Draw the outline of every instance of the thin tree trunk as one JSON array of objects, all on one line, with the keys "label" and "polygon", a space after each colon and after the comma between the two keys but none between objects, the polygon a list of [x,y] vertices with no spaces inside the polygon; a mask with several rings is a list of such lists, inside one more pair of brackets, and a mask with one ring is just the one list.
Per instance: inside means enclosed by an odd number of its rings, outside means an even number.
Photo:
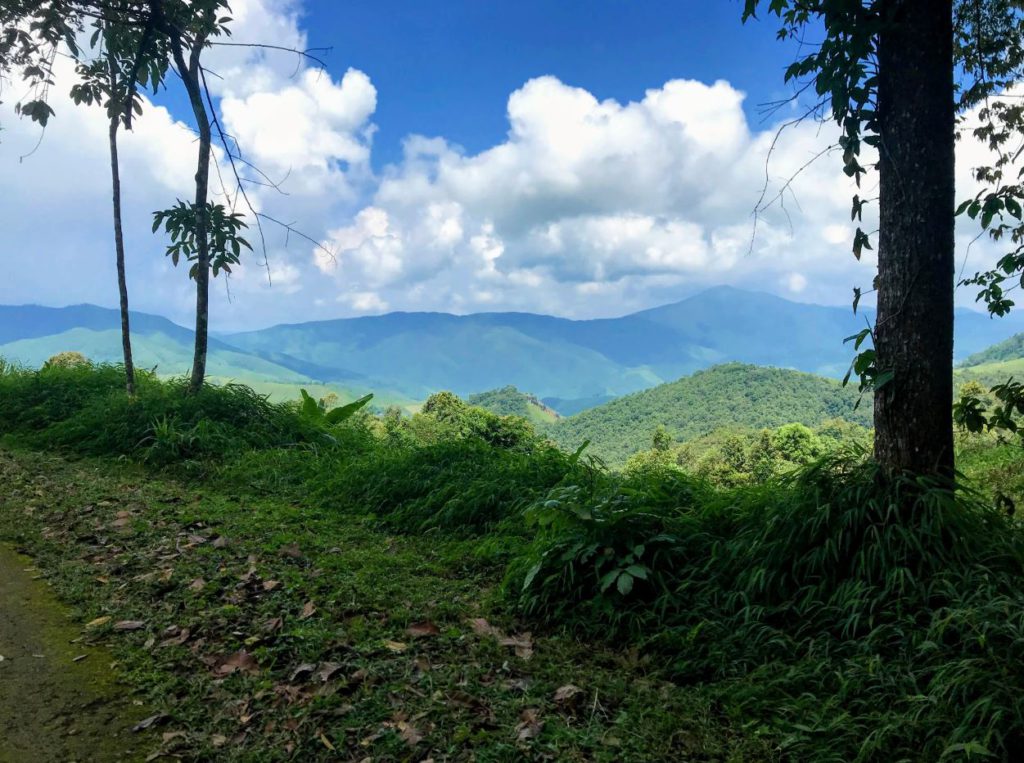
[{"label": "thin tree trunk", "polygon": [[[126,391],[129,396],[135,396],[135,376],[131,343],[127,284],[126,279],[125,256],[122,224],[121,193],[117,137],[121,116],[119,111],[110,116],[109,133],[109,143],[112,183],[113,218],[119,298],[122,343],[125,374]],[[117,82],[116,69],[111,55],[110,66],[110,79],[111,93],[116,92]]]},{"label": "thin tree trunk", "polygon": [[892,377],[875,391],[875,458],[886,473],[951,474],[953,469],[952,380],[954,259],[954,104],[951,0],[890,0],[881,4],[888,22],[879,38],[878,81],[880,204],[878,313],[875,331],[876,362],[880,372],[892,372]]},{"label": "thin tree trunk", "polygon": [[194,356],[189,388],[191,392],[198,392],[202,388],[205,378],[208,345],[210,260],[207,203],[212,136],[210,120],[204,103],[200,79],[199,58],[203,43],[201,39],[194,42],[188,63],[185,62],[179,37],[172,46],[175,62],[187,90],[199,133],[199,149],[196,176],[195,208],[197,217],[196,307]]}]

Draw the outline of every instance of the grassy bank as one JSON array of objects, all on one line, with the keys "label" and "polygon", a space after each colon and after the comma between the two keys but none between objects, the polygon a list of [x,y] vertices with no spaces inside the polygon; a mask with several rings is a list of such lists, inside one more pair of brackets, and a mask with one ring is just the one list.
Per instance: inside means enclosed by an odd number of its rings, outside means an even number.
[{"label": "grassy bank", "polygon": [[[1024,750],[1024,592],[1024,534],[994,497],[1013,485],[1014,452],[988,449],[972,453],[981,474],[999,475],[1000,488],[986,492],[912,480],[885,482],[862,460],[828,456],[780,476],[725,489],[655,461],[622,474],[550,446],[524,420],[471,408],[449,394],[435,395],[416,416],[330,415],[318,405],[271,404],[243,387],[211,388],[189,397],[175,384],[144,378],[136,401],[125,400],[113,368],[73,367],[0,375],[0,429],[6,437],[0,531],[33,552],[62,595],[79,603],[83,622],[110,617],[88,633],[112,641],[130,678],[166,715],[167,745],[187,757],[506,760],[863,760],[1012,759]],[[138,630],[113,631],[117,621],[139,621]]]}]

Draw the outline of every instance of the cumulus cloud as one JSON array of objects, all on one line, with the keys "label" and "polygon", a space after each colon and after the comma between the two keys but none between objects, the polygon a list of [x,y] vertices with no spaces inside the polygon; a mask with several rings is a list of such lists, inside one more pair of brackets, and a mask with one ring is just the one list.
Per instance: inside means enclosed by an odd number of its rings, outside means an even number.
[{"label": "cumulus cloud", "polygon": [[[281,190],[252,184],[249,195],[256,208],[295,227],[289,231],[267,223],[268,261],[258,247],[231,279],[231,305],[222,279],[215,286],[214,326],[224,328],[398,309],[470,311],[512,309],[585,317],[623,313],[680,298],[704,287],[725,283],[823,303],[846,304],[852,286],[869,286],[876,264],[870,251],[859,264],[850,253],[852,183],[842,175],[835,155],[807,164],[836,138],[831,124],[801,123],[776,136],[779,123],[752,125],[744,112],[745,95],[727,82],[706,83],[681,79],[657,84],[633,101],[604,99],[549,75],[532,79],[508,95],[506,135],[485,150],[469,154],[445,136],[408,135],[400,162],[374,170],[372,159],[378,94],[371,73],[350,69],[332,74],[283,51],[222,45],[211,49],[206,62],[221,77],[211,80],[226,128],[244,157],[266,174],[243,168],[244,177],[282,182]],[[75,108],[64,95],[74,75],[63,62],[53,100],[58,113],[38,150],[21,162],[40,137],[36,128],[1,105],[0,210],[6,278],[0,279],[0,302],[93,302],[115,306],[105,117],[100,109]],[[194,298],[185,274],[170,267],[148,225],[152,211],[189,196],[196,154],[189,116],[148,103],[133,133],[121,137],[133,306],[188,321]],[[300,0],[234,0],[233,40],[307,49]],[[984,160],[982,147],[967,139],[957,148],[960,196],[974,187],[969,168]],[[993,260],[995,248],[976,243],[965,266],[969,273]],[[977,230],[961,224],[957,241],[963,254]],[[773,201],[755,220],[752,212],[760,201]],[[321,243],[313,247],[295,229]],[[215,180],[218,201],[227,199]]]},{"label": "cumulus cloud", "polygon": [[[848,252],[853,230],[846,224],[852,188],[826,159],[802,171],[776,203],[761,215],[755,236],[751,213],[765,184],[765,161],[776,129],[751,130],[742,107],[744,95],[725,82],[669,81],[633,103],[602,99],[548,75],[527,82],[508,97],[508,139],[478,154],[468,155],[444,139],[413,136],[406,141],[403,161],[385,170],[370,205],[357,215],[354,224],[333,230],[326,241],[338,260],[325,270],[344,289],[371,287],[386,294],[390,302],[446,308],[453,292],[459,291],[461,309],[501,306],[524,309],[559,303],[559,312],[580,315],[621,311],[676,297],[701,286],[725,282],[772,289],[781,276],[799,268],[803,282],[785,280],[787,292],[804,292],[816,284],[834,302],[839,296],[834,274],[863,278]],[[828,142],[830,129],[809,123],[789,129],[775,147],[767,183],[769,197]],[[435,285],[428,293],[414,289],[427,279]],[[871,262],[858,266],[866,275]]]},{"label": "cumulus cloud", "polygon": [[[315,285],[304,241],[297,230],[319,239],[338,219],[352,215],[374,180],[369,166],[377,92],[368,75],[352,68],[336,78],[290,53],[260,48],[225,46],[210,48],[205,64],[220,76],[210,79],[232,150],[242,154],[241,176],[258,182],[247,186],[254,208],[294,227],[290,231],[264,221],[268,256],[265,262],[257,229],[247,235],[257,248],[228,281],[217,279],[213,288],[215,326],[243,326],[259,316],[287,317],[302,302],[299,293]],[[76,78],[70,62],[59,58],[51,100],[57,114],[41,138],[38,127],[14,115],[11,102],[0,105],[0,122],[4,129],[0,146],[0,222],[5,234],[0,250],[7,276],[0,280],[0,303],[20,302],[117,304],[112,249],[107,121],[101,108],[76,107],[66,95]],[[164,240],[150,233],[151,212],[192,196],[196,154],[191,115],[145,101],[143,115],[120,137],[130,293],[134,308],[161,313],[188,323],[195,299],[184,270],[175,271],[163,256]],[[263,42],[304,50],[308,42],[299,27],[301,4],[289,1],[235,0],[232,42]],[[212,200],[239,205],[227,166],[211,175]],[[261,184],[270,181],[281,184],[279,190]],[[223,166],[224,152],[218,146],[215,151]]]}]

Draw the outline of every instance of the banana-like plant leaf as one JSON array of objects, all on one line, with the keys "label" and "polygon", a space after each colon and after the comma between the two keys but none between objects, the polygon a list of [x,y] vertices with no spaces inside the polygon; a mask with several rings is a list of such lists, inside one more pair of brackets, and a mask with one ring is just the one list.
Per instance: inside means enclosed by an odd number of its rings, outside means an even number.
[{"label": "banana-like plant leaf", "polygon": [[321,412],[321,410],[316,400],[304,389],[300,389],[302,400],[302,404],[301,411],[304,416],[311,418],[317,418]]},{"label": "banana-like plant leaf", "polygon": [[371,393],[350,403],[333,409],[326,414],[325,419],[327,423],[334,425],[346,420],[370,402],[374,395]]}]

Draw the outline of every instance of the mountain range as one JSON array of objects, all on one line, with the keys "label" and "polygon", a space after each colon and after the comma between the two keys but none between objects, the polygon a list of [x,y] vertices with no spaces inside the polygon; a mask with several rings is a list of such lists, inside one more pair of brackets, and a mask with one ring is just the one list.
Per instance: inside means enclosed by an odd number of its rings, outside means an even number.
[{"label": "mountain range", "polygon": [[[719,286],[675,303],[616,318],[577,320],[523,313],[483,313],[461,316],[442,313],[400,313],[283,325],[211,338],[209,372],[214,378],[244,381],[272,394],[297,395],[297,386],[319,383],[348,395],[374,390],[378,401],[411,405],[442,388],[463,396],[512,385],[533,394],[562,416],[729,361],[798,370],[835,378],[845,373],[852,351],[842,340],[860,330],[873,316],[869,310],[855,316],[848,308],[799,303],[764,293]],[[120,360],[118,311],[87,305],[69,307],[0,306],[0,357],[35,366],[59,351],[76,350],[99,362]],[[192,331],[159,316],[133,312],[132,325],[137,364],[168,375],[186,373],[191,363]],[[1024,319],[1015,315],[997,321],[971,310],[957,311],[956,356],[960,361],[1024,330]]]}]

